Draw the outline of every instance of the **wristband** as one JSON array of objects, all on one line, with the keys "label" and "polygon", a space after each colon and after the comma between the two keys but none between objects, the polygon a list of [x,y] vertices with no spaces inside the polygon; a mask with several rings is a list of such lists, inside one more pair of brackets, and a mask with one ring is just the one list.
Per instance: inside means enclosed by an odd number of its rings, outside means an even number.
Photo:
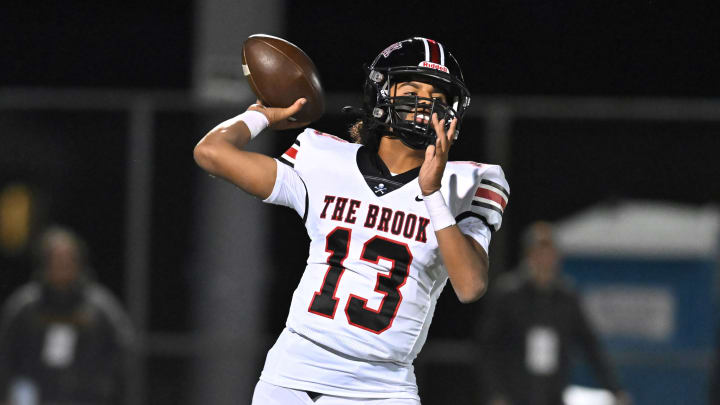
[{"label": "wristband", "polygon": [[456,224],[455,218],[446,204],[443,196],[440,190],[438,190],[428,195],[423,197],[431,222],[435,231],[439,231],[440,230]]},{"label": "wristband", "polygon": [[253,110],[248,110],[237,116],[235,120],[242,120],[246,125],[250,131],[251,140],[258,135],[266,128],[269,126],[269,122],[266,116],[261,112]]}]

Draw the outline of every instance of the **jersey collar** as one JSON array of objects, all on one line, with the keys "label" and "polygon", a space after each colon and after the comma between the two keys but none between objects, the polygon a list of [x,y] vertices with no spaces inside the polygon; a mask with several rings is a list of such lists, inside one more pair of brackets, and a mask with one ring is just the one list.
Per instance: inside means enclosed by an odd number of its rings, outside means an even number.
[{"label": "jersey collar", "polygon": [[358,167],[367,184],[376,196],[382,196],[398,189],[417,178],[420,170],[420,166],[400,174],[393,176],[377,153],[362,145],[358,151],[356,157]]}]

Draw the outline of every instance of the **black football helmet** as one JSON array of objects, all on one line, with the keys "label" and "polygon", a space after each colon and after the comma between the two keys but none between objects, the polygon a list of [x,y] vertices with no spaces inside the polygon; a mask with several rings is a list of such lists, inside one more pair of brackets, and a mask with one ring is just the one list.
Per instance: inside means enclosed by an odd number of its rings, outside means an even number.
[{"label": "black football helmet", "polygon": [[[448,129],[452,120],[457,120],[455,138],[458,136],[463,116],[470,103],[470,94],[464,83],[463,75],[457,60],[441,43],[427,38],[414,37],[390,45],[377,56],[370,66],[366,68],[366,79],[364,87],[363,106],[367,120],[378,126],[392,128],[392,136],[396,136],[408,146],[417,149],[423,149],[429,145],[435,143],[436,135],[430,120],[415,119],[419,113],[430,117],[437,112],[439,120],[445,118],[445,128]],[[391,96],[390,89],[393,84],[408,81],[419,81],[431,84],[440,89],[447,95],[448,104],[439,99],[414,96]]]}]

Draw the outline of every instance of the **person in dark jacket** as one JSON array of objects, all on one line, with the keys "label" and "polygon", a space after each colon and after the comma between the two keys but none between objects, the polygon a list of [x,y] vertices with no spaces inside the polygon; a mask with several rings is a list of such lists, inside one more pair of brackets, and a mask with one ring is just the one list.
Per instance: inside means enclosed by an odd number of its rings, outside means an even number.
[{"label": "person in dark jacket", "polygon": [[34,279],[11,295],[4,306],[0,323],[0,382],[9,403],[37,404],[42,403],[103,404],[117,403],[124,359],[132,342],[132,329],[128,318],[109,291],[91,280],[86,264],[84,243],[73,233],[66,229],[56,227],[48,230],[40,237],[39,250],[40,265]]},{"label": "person in dark jacket", "polygon": [[711,370],[709,378],[709,405],[720,405],[720,330],[716,332],[716,337],[717,341],[714,356],[712,363]]},{"label": "person in dark jacket", "polygon": [[568,385],[572,353],[575,348],[582,349],[602,385],[615,394],[618,404],[626,404],[630,402],[627,394],[622,391],[602,351],[599,343],[581,307],[577,294],[558,274],[558,253],[554,244],[551,225],[544,222],[536,222],[527,230],[524,239],[524,259],[518,270],[499,277],[492,291],[486,317],[481,326],[482,370],[484,385],[488,394],[488,405],[561,405],[563,392]]}]

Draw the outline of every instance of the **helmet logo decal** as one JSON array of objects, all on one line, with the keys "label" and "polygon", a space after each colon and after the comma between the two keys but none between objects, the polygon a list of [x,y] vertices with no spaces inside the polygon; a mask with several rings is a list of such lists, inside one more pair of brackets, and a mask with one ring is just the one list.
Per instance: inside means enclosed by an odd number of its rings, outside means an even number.
[{"label": "helmet logo decal", "polygon": [[437,70],[441,71],[445,73],[449,73],[449,71],[447,67],[440,64],[435,63],[426,61],[422,61],[418,66]]},{"label": "helmet logo decal", "polygon": [[379,83],[383,81],[384,77],[385,76],[381,73],[377,71],[374,70],[370,72],[369,77],[370,79],[376,83]]},{"label": "helmet logo decal", "polygon": [[389,46],[384,50],[382,51],[382,55],[386,58],[395,50],[402,48],[402,44],[400,41]]}]

